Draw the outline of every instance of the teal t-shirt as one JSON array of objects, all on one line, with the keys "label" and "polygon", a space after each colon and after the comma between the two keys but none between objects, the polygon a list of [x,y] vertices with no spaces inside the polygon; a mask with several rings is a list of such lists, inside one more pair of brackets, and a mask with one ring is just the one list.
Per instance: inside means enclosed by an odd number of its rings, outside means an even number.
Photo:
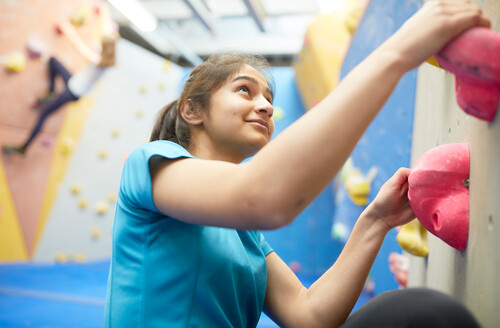
[{"label": "teal t-shirt", "polygon": [[216,227],[189,224],[164,215],[157,210],[153,202],[151,180],[148,163],[151,157],[157,155],[173,159],[193,156],[180,146],[168,141],[155,141],[142,146],[130,154],[124,166],[113,226],[113,244],[105,311],[105,327],[205,327],[255,327],[260,317],[263,305],[267,281],[265,256],[272,251],[261,233],[256,231],[245,231]]}]

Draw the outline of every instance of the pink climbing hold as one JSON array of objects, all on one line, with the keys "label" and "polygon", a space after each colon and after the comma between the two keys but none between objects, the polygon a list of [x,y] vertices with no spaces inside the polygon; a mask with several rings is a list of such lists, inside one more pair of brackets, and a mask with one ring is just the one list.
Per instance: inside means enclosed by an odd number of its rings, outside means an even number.
[{"label": "pink climbing hold", "polygon": [[435,147],[422,155],[415,164],[408,179],[409,187],[408,198],[415,215],[426,229],[452,247],[460,251],[465,250],[467,244],[469,227],[469,191],[468,187],[470,167],[469,160],[469,149],[466,143],[452,143]]},{"label": "pink climbing hold", "polygon": [[394,277],[394,278],[399,285],[406,288],[408,283],[409,260],[407,256],[392,251],[389,255],[389,268]]},{"label": "pink climbing hold", "polygon": [[55,26],[54,24],[54,30],[57,35],[62,35],[63,33],[62,29],[60,24],[56,24]]},{"label": "pink climbing hold", "polygon": [[457,101],[460,107],[467,113],[480,119],[485,120],[490,122],[494,120],[500,101],[500,33],[484,27],[475,27],[469,29],[447,44],[439,53],[434,56],[441,67],[455,74],[455,85]]},{"label": "pink climbing hold", "polygon": [[32,37],[28,39],[27,44],[27,51],[30,58],[39,58],[42,54],[46,52],[46,45],[40,40],[36,38]]}]

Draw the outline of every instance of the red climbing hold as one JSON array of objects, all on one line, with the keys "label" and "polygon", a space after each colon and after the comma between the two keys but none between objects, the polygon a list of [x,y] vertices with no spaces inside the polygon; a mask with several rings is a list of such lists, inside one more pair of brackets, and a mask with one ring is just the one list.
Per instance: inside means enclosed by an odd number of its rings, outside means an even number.
[{"label": "red climbing hold", "polygon": [[421,223],[428,231],[459,251],[465,250],[467,244],[469,227],[469,191],[468,187],[470,167],[469,160],[469,150],[466,143],[450,143],[433,148],[422,155],[415,164],[408,179],[409,186],[408,197],[415,215]]},{"label": "red climbing hold", "polygon": [[500,100],[500,33],[484,27],[475,27],[466,31],[450,42],[437,54],[434,56],[441,67],[449,71],[455,75],[455,85],[457,100],[460,107],[467,113],[480,119],[488,121],[493,121],[497,111]]}]

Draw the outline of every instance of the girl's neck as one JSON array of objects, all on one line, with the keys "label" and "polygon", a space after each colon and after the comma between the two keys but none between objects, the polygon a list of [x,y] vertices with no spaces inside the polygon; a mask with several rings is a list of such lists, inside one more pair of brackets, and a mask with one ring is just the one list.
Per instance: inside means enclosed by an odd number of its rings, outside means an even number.
[{"label": "girl's neck", "polygon": [[187,150],[194,156],[201,159],[212,160],[216,160],[229,162],[237,164],[241,163],[247,156],[242,155],[240,152],[234,151],[234,149],[228,149],[219,147],[211,142],[200,142],[200,140],[192,140],[189,145]]}]

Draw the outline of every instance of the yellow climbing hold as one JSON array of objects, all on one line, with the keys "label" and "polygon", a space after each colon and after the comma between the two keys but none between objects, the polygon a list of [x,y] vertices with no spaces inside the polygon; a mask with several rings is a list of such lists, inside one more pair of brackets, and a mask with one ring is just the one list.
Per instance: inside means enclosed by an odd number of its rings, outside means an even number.
[{"label": "yellow climbing hold", "polygon": [[358,169],[355,169],[347,178],[345,182],[345,187],[352,201],[357,205],[363,206],[368,203],[368,196],[370,192],[371,188],[371,182],[363,177]]},{"label": "yellow climbing hold", "polygon": [[118,195],[114,192],[112,192],[108,194],[108,201],[112,203],[116,202],[117,196]]},{"label": "yellow climbing hold", "polygon": [[135,114],[137,118],[141,118],[142,117],[144,113],[143,110],[137,110]]},{"label": "yellow climbing hold", "polygon": [[107,157],[107,153],[106,150],[101,149],[98,154],[99,158],[104,159]]},{"label": "yellow climbing hold", "polygon": [[73,184],[70,189],[72,194],[76,195],[80,193],[81,191],[81,185],[79,184]]},{"label": "yellow climbing hold", "polygon": [[85,209],[87,207],[88,203],[86,198],[80,198],[78,202],[78,205],[81,209]]},{"label": "yellow climbing hold", "polygon": [[109,207],[109,206],[106,202],[102,202],[102,201],[98,203],[96,207],[96,212],[99,214],[103,214],[107,212]]},{"label": "yellow climbing hold", "polygon": [[76,260],[78,263],[82,263],[86,262],[87,257],[86,256],[85,254],[79,253],[77,254],[76,255]]},{"label": "yellow climbing hold", "polygon": [[66,262],[66,258],[67,259],[65,255],[61,252],[57,252],[55,255],[55,261],[58,263],[62,263]]},{"label": "yellow climbing hold", "polygon": [[95,227],[91,230],[91,235],[93,239],[97,239],[99,238],[101,234],[101,230],[99,228]]},{"label": "yellow climbing hold", "polygon": [[143,86],[142,85],[139,89],[139,91],[141,94],[145,94],[147,92],[147,88]]},{"label": "yellow climbing hold", "polygon": [[20,53],[14,53],[12,54],[7,56],[7,57],[3,62],[4,67],[9,71],[18,73],[24,70],[26,65],[26,57],[24,54]]},{"label": "yellow climbing hold", "polygon": [[426,61],[427,63],[437,67],[440,68],[441,68],[439,64],[435,58],[433,57],[430,58]]},{"label": "yellow climbing hold", "polygon": [[273,113],[273,117],[274,121],[278,122],[279,121],[284,117],[284,110],[280,107],[275,107]]},{"label": "yellow climbing hold", "polygon": [[158,85],[158,89],[159,91],[163,91],[165,89],[165,85],[163,83],[159,83]]},{"label": "yellow climbing hold", "polygon": [[73,25],[77,26],[81,26],[85,24],[87,22],[91,12],[89,7],[88,7],[84,6],[86,7],[81,7],[71,18],[70,20]]},{"label": "yellow climbing hold", "polygon": [[69,137],[65,137],[62,141],[60,147],[60,153],[63,155],[67,155],[72,151],[74,144],[74,143],[73,139]]},{"label": "yellow climbing hold", "polygon": [[349,11],[345,20],[345,26],[349,34],[354,34],[354,33],[357,28],[359,24],[362,12],[362,8],[358,7],[354,8]]},{"label": "yellow climbing hold", "polygon": [[115,128],[114,130],[113,128],[112,135],[114,137],[116,137],[120,135],[121,134],[121,130],[119,128]]},{"label": "yellow climbing hold", "polygon": [[171,66],[171,62],[169,60],[165,59],[163,63],[163,69],[164,71],[168,71],[169,70]]},{"label": "yellow climbing hold", "polygon": [[417,219],[414,220],[402,226],[396,237],[397,241],[404,250],[411,254],[416,256],[425,257],[428,255],[427,238],[427,231],[423,225]]},{"label": "yellow climbing hold", "polygon": [[368,199],[371,189],[371,183],[377,174],[378,171],[376,167],[371,167],[369,171],[364,176],[361,172],[360,169],[355,167],[352,158],[349,158],[344,165],[341,171],[340,175],[341,179],[344,183],[345,188],[349,197],[356,205],[363,206],[367,204],[369,200]]}]

